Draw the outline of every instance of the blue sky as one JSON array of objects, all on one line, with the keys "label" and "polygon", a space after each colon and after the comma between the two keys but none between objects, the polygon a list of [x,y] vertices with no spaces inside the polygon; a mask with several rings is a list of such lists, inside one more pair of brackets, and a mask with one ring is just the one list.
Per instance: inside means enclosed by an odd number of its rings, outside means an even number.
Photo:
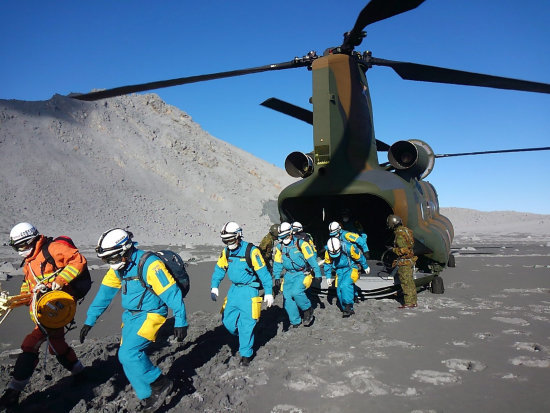
[{"label": "blue sky", "polygon": [[[46,100],[56,93],[62,94],[257,66],[288,61],[315,49],[319,55],[328,47],[341,44],[343,32],[350,30],[366,1],[282,0],[276,2],[207,0],[203,1],[33,1],[1,1],[0,6],[0,33],[2,40],[2,62],[0,66],[0,99]],[[537,0],[428,0],[417,9],[368,26],[367,37],[356,50],[371,50],[374,57],[412,62],[550,83],[550,2]],[[401,80],[390,68],[375,67],[368,72],[377,138],[389,143],[402,139],[421,139],[429,143],[436,154],[527,147],[550,146],[550,95]],[[210,133],[282,168],[286,154],[296,150],[307,152],[313,147],[311,126],[259,106],[264,99],[274,96],[310,110],[311,75],[305,68],[300,68],[193,84],[155,91],[167,102],[183,110]],[[439,159],[428,179],[438,190],[441,205],[487,210],[511,210],[550,214],[550,151],[536,153],[508,154]]]}]

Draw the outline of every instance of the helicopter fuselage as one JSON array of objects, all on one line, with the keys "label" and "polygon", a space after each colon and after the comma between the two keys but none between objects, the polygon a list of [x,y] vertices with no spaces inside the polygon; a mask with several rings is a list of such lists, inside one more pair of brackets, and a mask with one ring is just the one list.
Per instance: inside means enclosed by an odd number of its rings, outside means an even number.
[{"label": "helicopter fuselage", "polygon": [[312,164],[303,178],[284,189],[279,196],[279,211],[283,220],[300,221],[317,242],[318,250],[322,251],[328,237],[328,224],[332,221],[341,221],[343,209],[349,209],[353,220],[358,221],[367,235],[371,258],[379,258],[392,242],[393,235],[386,225],[386,217],[391,214],[399,215],[405,225],[412,229],[415,239],[415,251],[419,258],[418,265],[432,271],[433,264],[442,268],[447,264],[453,235],[452,223],[439,212],[439,205],[436,191],[430,183],[422,180],[421,172],[407,166],[391,172],[387,166],[381,166],[378,159],[371,102],[366,75],[367,67],[359,54],[328,54],[315,60],[311,67],[313,74],[313,143]]}]

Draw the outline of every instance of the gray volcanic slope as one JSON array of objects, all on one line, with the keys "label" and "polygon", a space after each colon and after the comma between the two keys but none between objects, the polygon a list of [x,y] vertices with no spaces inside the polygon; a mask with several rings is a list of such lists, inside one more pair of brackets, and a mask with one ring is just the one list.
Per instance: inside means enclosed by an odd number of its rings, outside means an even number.
[{"label": "gray volcanic slope", "polygon": [[0,215],[0,237],[5,240],[10,229],[16,222],[29,221],[35,224],[41,232],[52,235],[67,234],[83,245],[93,245],[103,230],[115,226],[128,226],[142,243],[159,244],[193,245],[219,243],[219,230],[225,221],[234,220],[240,223],[248,240],[257,241],[266,233],[271,221],[277,219],[276,199],[281,189],[293,181],[283,170],[208,134],[184,112],[164,102],[155,94],[125,96],[96,102],[83,102],[57,95],[47,101],[32,102],[0,99],[0,166],[2,211]]},{"label": "gray volcanic slope", "polygon": [[[96,102],[84,102],[58,95],[47,101],[32,102],[0,99],[0,197],[2,204],[0,215],[0,240],[7,240],[9,231],[16,222],[31,221],[42,232],[49,235],[70,235],[82,246],[94,245],[102,231],[115,226],[129,227],[143,245],[170,244],[190,247],[205,244],[219,244],[218,232],[225,221],[234,220],[242,224],[246,239],[258,243],[271,223],[278,220],[276,200],[280,190],[293,181],[283,170],[208,134],[184,112],[163,102],[156,94],[124,96]],[[458,242],[465,237],[514,235],[514,238],[545,238],[550,231],[550,216],[504,211],[486,212],[457,208],[442,208],[442,213],[453,221]]]}]

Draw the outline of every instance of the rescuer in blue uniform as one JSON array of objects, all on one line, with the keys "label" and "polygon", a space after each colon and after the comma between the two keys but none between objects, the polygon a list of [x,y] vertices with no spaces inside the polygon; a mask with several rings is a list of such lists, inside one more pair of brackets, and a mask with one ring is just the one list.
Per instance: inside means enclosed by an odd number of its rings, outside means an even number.
[{"label": "rescuer in blue uniform", "polygon": [[266,266],[259,249],[243,240],[241,227],[236,222],[226,222],[221,231],[221,239],[227,246],[222,252],[212,275],[211,286],[211,300],[216,301],[219,294],[219,286],[226,274],[232,284],[229,290],[224,308],[222,321],[227,330],[233,335],[239,335],[239,351],[241,358],[240,365],[248,366],[253,356],[254,328],[260,315],[262,299],[258,291],[262,285],[265,292],[263,300],[269,308],[274,300],[272,293],[272,277]]},{"label": "rescuer in blue uniform", "polygon": [[359,277],[359,272],[358,263],[365,270],[369,269],[368,263],[358,247],[351,243],[343,243],[337,238],[329,238],[326,248],[325,255],[324,271],[328,286],[331,287],[333,283],[332,272],[334,271],[337,278],[337,296],[345,318],[355,314],[353,306],[354,304],[354,284]]},{"label": "rescuer in blue uniform", "polygon": [[329,236],[338,238],[342,242],[352,243],[357,245],[360,248],[362,253],[366,256],[369,250],[367,244],[367,238],[366,234],[360,234],[342,229],[342,227],[339,222],[334,221],[329,224]]},{"label": "rescuer in blue uniform", "polygon": [[138,270],[138,263],[145,252],[136,248],[137,243],[132,241],[132,233],[119,228],[114,228],[103,233],[96,248],[97,256],[109,264],[110,268],[104,277],[99,290],[88,310],[86,321],[80,332],[80,339],[82,343],[96,321],[107,308],[118,291],[122,288],[122,306],[125,310],[122,315],[122,336],[118,357],[126,375],[142,404],[145,411],[154,411],[160,407],[171,390],[173,385],[172,381],[162,374],[161,370],[152,364],[145,351],[156,338],[158,331],[167,319],[169,306],[172,310],[175,319],[174,328],[174,335],[180,341],[186,337],[188,325],[181,290],[161,259],[153,255],[147,259],[143,267],[143,276],[140,281]]},{"label": "rescuer in blue uniform", "polygon": [[313,309],[310,301],[305,292],[312,282],[312,270],[316,278],[322,279],[321,272],[313,249],[309,243],[303,240],[294,238],[292,231],[292,226],[287,222],[283,222],[280,226],[278,235],[280,242],[275,251],[274,266],[275,288],[278,289],[281,285],[280,279],[283,269],[285,271],[282,288],[283,289],[284,307],[289,317],[290,322],[293,327],[298,327],[302,321],[299,310],[303,311],[303,321],[305,326],[310,325],[313,320]]}]

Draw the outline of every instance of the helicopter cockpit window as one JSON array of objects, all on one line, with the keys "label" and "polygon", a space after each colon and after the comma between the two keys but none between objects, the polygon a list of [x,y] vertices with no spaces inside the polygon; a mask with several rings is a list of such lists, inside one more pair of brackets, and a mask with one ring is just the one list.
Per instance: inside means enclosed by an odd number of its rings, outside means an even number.
[{"label": "helicopter cockpit window", "polygon": [[425,222],[426,218],[426,215],[424,211],[424,204],[422,201],[420,204],[420,213],[422,214],[422,218]]}]

